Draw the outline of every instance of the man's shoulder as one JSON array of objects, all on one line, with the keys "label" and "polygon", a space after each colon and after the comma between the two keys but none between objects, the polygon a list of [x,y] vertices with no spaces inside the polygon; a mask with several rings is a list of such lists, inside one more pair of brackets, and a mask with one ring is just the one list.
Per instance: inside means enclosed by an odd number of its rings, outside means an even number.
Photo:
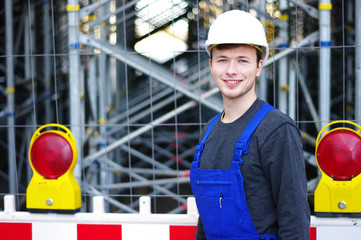
[{"label": "man's shoulder", "polygon": [[[272,110],[265,116],[264,120],[266,120],[267,121],[262,121],[262,123],[269,123],[270,125],[279,126],[283,125],[284,124],[288,124],[295,125],[296,127],[294,120],[287,115],[282,112],[276,108]],[[268,103],[258,98],[254,104],[255,106],[256,111],[261,108],[264,104],[268,104]]]},{"label": "man's shoulder", "polygon": [[278,130],[278,131],[282,131],[288,129],[290,129],[298,132],[299,130],[294,120],[284,113],[277,109],[273,109],[267,114],[259,126],[259,129],[264,133],[269,132],[271,133]]}]

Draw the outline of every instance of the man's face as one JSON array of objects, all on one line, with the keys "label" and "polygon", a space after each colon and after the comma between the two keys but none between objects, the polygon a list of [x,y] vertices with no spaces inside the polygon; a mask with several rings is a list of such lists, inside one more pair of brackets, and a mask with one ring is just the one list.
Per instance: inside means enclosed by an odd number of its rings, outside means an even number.
[{"label": "man's face", "polygon": [[223,49],[222,50],[215,48],[212,49],[212,58],[209,63],[211,71],[217,86],[221,92],[224,100],[230,100],[250,97],[255,95],[255,85],[256,77],[260,77],[263,65],[262,59],[257,65],[257,59],[256,50],[254,47],[247,45],[235,45],[234,47]]}]

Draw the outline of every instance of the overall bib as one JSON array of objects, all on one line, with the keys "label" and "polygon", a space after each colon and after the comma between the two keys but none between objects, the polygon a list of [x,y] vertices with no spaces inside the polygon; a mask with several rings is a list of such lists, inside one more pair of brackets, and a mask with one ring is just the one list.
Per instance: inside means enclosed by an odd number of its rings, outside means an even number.
[{"label": "overall bib", "polygon": [[201,217],[205,233],[207,240],[278,240],[277,235],[259,235],[253,223],[247,206],[243,184],[243,178],[241,174],[240,169],[242,162],[242,155],[248,153],[248,147],[253,133],[260,123],[270,110],[275,109],[270,104],[264,104],[257,112],[248,125],[235,145],[231,168],[227,169],[200,169],[199,165],[204,144],[220,114],[216,115],[211,121],[201,142],[197,145],[190,175],[190,181],[192,190],[195,197],[198,210]]}]

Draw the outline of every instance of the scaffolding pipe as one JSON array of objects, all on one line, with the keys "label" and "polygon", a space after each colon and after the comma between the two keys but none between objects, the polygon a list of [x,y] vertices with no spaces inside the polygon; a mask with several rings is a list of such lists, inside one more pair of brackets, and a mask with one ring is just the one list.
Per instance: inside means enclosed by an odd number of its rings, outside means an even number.
[{"label": "scaffolding pipe", "polygon": [[[97,70],[96,59],[96,55],[89,55],[88,58],[87,78],[88,90],[89,99],[92,119],[96,122],[98,121],[98,110],[97,105],[98,107],[97,96],[97,89],[98,91],[97,82]],[[94,48],[90,47],[89,48],[89,52],[94,52]],[[91,32],[89,34],[93,35],[95,33]],[[85,8],[81,8],[83,9],[79,12],[81,16],[81,11]]]},{"label": "scaffolding pipe", "polygon": [[286,49],[266,60],[265,64],[264,62],[264,67],[266,67],[286,56],[293,53],[301,47],[304,47],[312,44],[316,42],[319,38],[319,31],[316,31],[310,34],[301,41],[299,43],[298,42],[296,47],[291,47]]},{"label": "scaffolding pipe", "polygon": [[107,146],[96,153],[90,155],[85,158],[83,163],[83,167],[86,167],[90,165],[93,160],[95,160],[110,151],[111,151],[132,139],[142,134],[147,131],[151,130],[154,127],[161,123],[166,121],[177,114],[179,114],[197,105],[195,101],[189,101],[180,107],[176,110],[174,110],[168,113],[139,129],[135,131],[113,143]]},{"label": "scaffolding pipe", "polygon": [[[190,91],[182,84],[180,80],[176,82],[176,77],[171,73],[167,70],[163,68],[159,65],[154,62],[151,66],[149,61],[144,57],[140,56],[137,54],[133,54],[120,47],[112,46],[107,43],[100,42],[84,34],[79,33],[79,37],[80,42],[84,44],[101,50],[113,57],[142,72],[149,76],[151,76],[155,79],[172,88],[182,93],[195,101],[199,101],[199,93],[194,93]],[[211,101],[203,99],[202,103],[208,107],[218,112],[222,110]]]},{"label": "scaffolding pipe", "polygon": [[317,111],[313,103],[311,95],[308,90],[305,79],[304,78],[300,71],[299,67],[297,65],[293,65],[295,66],[299,82],[303,94],[305,98],[306,103],[309,109],[314,122],[316,128],[318,133],[321,130],[319,122],[320,122]]},{"label": "scaffolding pipe", "polygon": [[115,92],[114,92],[116,80],[116,72],[115,65],[117,60],[111,57],[110,57],[108,58],[107,59],[107,68],[108,68],[106,73],[106,91],[107,93],[105,101],[106,100],[107,113],[111,111],[111,105],[112,107],[115,103],[115,101],[113,101]]},{"label": "scaffolding pipe", "polygon": [[127,212],[132,213],[137,213],[137,211],[131,208],[126,205],[119,202],[112,198],[107,195],[104,195],[100,192],[93,186],[88,184],[85,181],[83,184],[85,187],[87,192],[92,194],[95,195],[99,196],[103,196],[106,201],[111,204]]},{"label": "scaffolding pipe", "polygon": [[147,163],[151,165],[160,169],[167,170],[171,170],[171,168],[170,168],[164,164],[159,162],[152,158],[130,147],[122,144],[121,149],[128,152],[132,155],[141,159],[142,161]]},{"label": "scaffolding pipe", "polygon": [[101,189],[114,189],[131,188],[148,187],[162,185],[170,183],[179,183],[177,184],[184,183],[189,183],[190,180],[189,177],[182,177],[178,178],[168,178],[153,180],[148,180],[146,179],[142,181],[131,182],[127,183],[117,183],[102,185],[95,186],[96,188]]},{"label": "scaffolding pipe", "polygon": [[[288,114],[289,110],[288,101],[287,101],[289,89],[288,76],[288,58],[286,55],[284,58],[280,59],[279,65],[278,88],[278,109],[284,113]],[[282,13],[283,11],[283,13],[280,18],[282,24],[279,31],[279,38],[281,42],[279,46],[280,49],[285,49],[289,47],[288,42],[288,15],[284,13],[287,8],[287,1],[285,0],[280,0],[279,4],[279,8]]]},{"label": "scaffolding pipe", "polygon": [[320,43],[320,49],[319,64],[320,68],[319,91],[319,110],[321,125],[319,129],[328,124],[330,120],[330,100],[331,96],[330,92],[331,64],[331,13],[332,7],[331,0],[320,0],[319,8],[320,14],[319,13]]},{"label": "scaffolding pipe", "polygon": [[[353,119],[354,117],[354,112],[351,111],[354,100],[354,90],[353,83],[354,85],[354,80],[353,75],[354,77],[356,73],[354,71],[355,67],[354,60],[354,56],[351,54],[346,54],[346,87],[345,91],[346,97],[346,112],[345,119]],[[355,8],[353,0],[348,0],[347,3],[346,18],[347,16],[347,25],[350,26],[353,24],[354,18],[358,18],[353,13]],[[348,41],[345,43],[348,45],[352,42],[351,40],[353,37],[353,30],[352,32],[349,28],[347,31],[347,37]],[[355,25],[355,29],[357,29],[357,22]],[[343,50],[347,52],[347,48]],[[357,32],[355,32],[355,37],[357,34]],[[357,79],[357,77],[354,78]],[[356,48],[355,51],[356,53]]]},{"label": "scaffolding pipe", "polygon": [[[176,162],[177,162],[173,157],[175,155],[168,150],[162,147],[154,144],[153,146],[155,151],[156,152],[170,159],[163,163],[163,164],[167,166],[170,166]],[[183,160],[178,161],[178,163],[185,167],[185,168],[189,169],[191,168],[191,164],[188,161],[184,160],[187,157],[191,156],[191,159],[194,153],[195,149],[195,147],[192,147],[178,155],[178,158]],[[148,148],[150,144],[149,143],[145,143],[147,147],[148,145]],[[169,141],[168,139],[167,142]]]},{"label": "scaffolding pipe", "polygon": [[360,14],[361,10],[361,0],[356,0],[355,3],[355,47],[356,45],[355,54],[355,75],[356,79],[355,84],[355,119],[358,124],[360,124],[361,122],[361,18]]},{"label": "scaffolding pipe", "polygon": [[[160,117],[149,124],[135,131],[111,144],[107,146],[103,149],[86,157],[83,162],[83,168],[87,167],[92,164],[92,160],[93,161],[110,151],[111,151],[127,142],[132,139],[140,135],[158,125],[166,121],[172,117],[185,111],[191,108],[196,106],[197,104],[195,101],[191,100],[178,108]],[[218,88],[214,88],[202,94],[200,100],[205,99],[209,97],[218,92]]]},{"label": "scaffolding pipe", "polygon": [[288,115],[294,120],[296,120],[297,116],[296,115],[296,110],[297,104],[296,106],[297,93],[296,89],[297,83],[295,66],[296,64],[294,60],[292,60],[289,66],[289,75],[288,73],[289,79],[289,97],[288,101],[289,109]]},{"label": "scaffolding pipe", "polygon": [[81,126],[81,142],[82,144],[81,149],[83,145],[84,147],[84,140],[86,135],[86,131],[84,123],[86,122],[86,115],[87,111],[86,111],[84,98],[85,94],[85,80],[86,75],[85,64],[82,64],[80,67],[80,95],[82,100],[80,103],[81,115],[80,113],[81,118],[80,122],[83,123],[83,126]]},{"label": "scaffolding pipe", "polygon": [[88,61],[88,70],[87,68],[88,74],[87,81],[88,87],[88,91],[91,113],[92,119],[95,121],[97,121],[98,112],[97,109],[97,93],[96,70],[96,59],[94,55],[90,55]]},{"label": "scaffolding pipe", "polygon": [[[176,200],[181,201],[179,202],[185,203],[186,201],[185,199],[175,194],[167,189],[166,186],[162,187],[153,182],[153,188],[157,190],[158,191],[170,196]],[[145,182],[151,182],[148,179],[134,172],[130,171],[128,172],[129,176],[139,181],[137,183],[136,181],[134,187],[142,187],[139,185],[145,184]],[[109,164],[112,168],[116,168],[120,166],[120,165],[112,161],[108,160],[104,161]],[[124,183],[123,187],[124,186],[128,185],[129,187],[127,188],[131,188],[133,187],[132,184],[134,182],[130,182],[128,183]],[[188,181],[189,183],[189,177],[182,177]],[[168,182],[163,183],[169,185]],[[138,185],[136,184],[139,183]]]},{"label": "scaffolding pipe", "polygon": [[[144,161],[154,165],[164,170],[148,169],[148,173],[152,172],[152,174],[155,174],[166,171],[172,171],[170,168],[158,162],[153,160],[147,156],[139,152],[124,145],[120,146],[124,150],[129,151],[129,153],[136,156]],[[177,200],[185,204],[185,200],[170,191],[167,189],[171,187],[175,184],[168,184],[162,187],[160,186],[154,186],[154,189],[158,191],[168,195]],[[110,167],[112,171],[114,171],[124,169],[120,164],[114,162],[107,159],[105,159],[105,163],[109,164]],[[147,179],[137,174],[137,170],[133,171],[134,168],[132,168],[127,171],[131,177],[135,178],[135,179],[143,181]],[[181,176],[187,176],[186,171],[182,171],[183,175]],[[141,170],[146,171],[146,168]],[[181,173],[177,171],[178,175],[179,174]],[[132,204],[130,205],[134,206],[136,205]],[[145,173],[147,172],[142,172]]]},{"label": "scaffolding pipe", "polygon": [[[34,9],[33,5],[28,4],[24,19],[25,24],[24,33],[24,50],[25,60],[24,58],[25,66],[25,70],[24,74],[26,80],[30,80],[32,84],[30,85],[35,86],[34,79],[34,63],[33,59],[32,52],[34,48],[34,32],[32,28],[32,24],[34,15]],[[32,111],[30,119],[27,120],[32,126],[36,126],[36,92],[33,87],[31,95],[33,111]],[[27,166],[27,172],[26,170],[27,183],[29,183],[31,179],[32,175],[32,170],[29,163]],[[31,130],[35,133],[35,128]],[[29,134],[29,131],[26,131],[27,135]],[[25,138],[30,140],[30,137]]]},{"label": "scaffolding pipe", "polygon": [[[26,81],[27,80],[33,81],[34,79],[34,70],[33,65],[34,63],[32,55],[32,52],[34,48],[34,32],[32,28],[32,23],[34,18],[33,9],[32,5],[27,5],[28,11],[26,11],[24,20],[25,24],[24,33],[24,50],[25,56],[24,60],[25,64],[24,73]],[[36,96],[35,92],[32,92],[33,103],[35,103],[35,98]],[[32,81],[32,86],[34,86],[34,84]]]},{"label": "scaffolding pipe", "polygon": [[15,120],[15,112],[14,93],[15,95],[14,80],[13,43],[13,26],[12,15],[13,9],[12,4],[12,0],[6,0],[6,12],[5,10],[6,18],[6,55],[7,53],[6,62],[6,68],[7,86],[6,90],[7,96],[7,120],[8,154],[8,161],[9,189],[9,193],[15,195],[16,191],[16,159],[15,136],[14,122]]},{"label": "scaffolding pipe", "polygon": [[74,175],[80,185],[81,179],[81,169],[80,165],[81,161],[82,143],[81,132],[81,109],[80,104],[81,100],[80,79],[80,69],[79,46],[78,36],[79,18],[79,11],[80,7],[77,0],[68,0],[67,4],[68,18],[68,40],[69,62],[69,86],[70,95],[69,93],[70,101],[70,118],[71,130],[74,136],[76,142],[78,154],[78,159],[77,164],[74,170]]},{"label": "scaffolding pipe", "polygon": [[[107,61],[105,53],[102,50],[98,56],[99,73],[98,84],[98,90],[99,112],[99,117],[98,122],[99,126],[100,140],[98,143],[100,150],[104,148],[107,144],[106,137],[106,127],[105,125],[107,120],[106,117],[106,101],[105,99],[107,95],[106,90],[107,78],[106,74],[107,68]],[[104,162],[100,160],[100,184],[103,185],[108,183],[109,176],[106,170],[106,166]],[[106,34],[103,26],[101,26],[100,33],[101,37],[100,41],[106,42]],[[101,6],[99,15],[102,16],[107,14],[106,10],[109,6],[108,4]],[[102,192],[105,196],[107,193],[103,188]],[[102,158],[106,158],[106,156],[102,156]]]},{"label": "scaffolding pipe", "polygon": [[181,177],[185,177],[189,171],[183,170],[170,170],[142,168],[135,168],[131,167],[131,168],[124,167],[120,165],[116,165],[118,166],[112,166],[111,170],[110,168],[109,170],[113,172],[119,172],[126,173],[129,175],[132,173],[142,174],[149,175],[166,176]]},{"label": "scaffolding pipe", "polygon": [[[14,52],[13,50],[14,55],[18,55],[20,50],[21,50],[20,45],[22,42],[22,34],[24,30],[24,26],[25,22],[24,21],[20,21],[20,27],[18,24],[17,28],[16,41],[15,39]],[[23,19],[24,15],[25,17],[26,8],[24,8],[23,7],[21,15]],[[16,57],[14,60],[14,66],[17,66],[18,59]]]},{"label": "scaffolding pipe", "polygon": [[49,1],[47,0],[43,2],[43,15],[44,23],[43,27],[44,41],[44,82],[46,95],[45,102],[45,123],[47,124],[51,122],[51,68],[51,44],[50,23],[51,21],[49,11]]},{"label": "scaffolding pipe", "polygon": [[94,3],[87,6],[84,6],[80,11],[80,18],[82,18],[88,15],[90,15],[90,14],[104,5],[109,3],[111,1],[109,0],[101,0],[99,1]]},{"label": "scaffolding pipe", "polygon": [[175,95],[172,95],[166,99],[156,104],[152,107],[152,109],[149,108],[140,112],[140,113],[130,118],[129,118],[128,122],[131,123],[133,123],[143,118],[148,115],[157,111],[157,110],[164,109],[164,107],[173,102],[182,96],[180,93],[176,93]]},{"label": "scaffolding pipe", "polygon": [[[139,0],[133,0],[129,2],[128,2],[121,7],[117,8],[116,11],[107,14],[101,15],[100,14],[99,18],[89,23],[89,27],[92,28],[95,26],[100,24],[108,19],[113,15],[115,15],[119,14],[119,13],[124,11],[129,8],[134,6]],[[93,8],[93,12],[94,11],[97,9],[95,8]],[[93,7],[96,7],[96,4],[92,4],[95,6]],[[100,4],[102,4],[101,2]]]},{"label": "scaffolding pipe", "polygon": [[[177,93],[176,96],[173,96],[166,99],[156,104],[151,108],[153,109],[147,109],[146,111],[142,111],[138,114],[135,116],[128,119],[127,123],[130,124],[135,122],[143,118],[148,115],[153,111],[154,112],[164,107],[180,97],[182,95],[179,93]],[[118,132],[125,127],[125,122],[124,125],[119,127],[113,128],[109,131],[108,130],[108,135],[112,135]]]},{"label": "scaffolding pipe", "polygon": [[[109,123],[112,124],[114,124],[123,120],[124,119],[126,119],[127,115],[130,115],[139,111],[144,108],[148,107],[150,103],[150,99],[145,101],[143,100],[145,99],[140,99],[143,101],[141,102],[136,102],[136,104],[132,105],[131,103],[130,106],[131,108],[127,111],[120,114],[118,114],[110,119],[109,118]],[[162,98],[174,92],[172,89],[168,88],[166,88],[160,92],[155,94],[152,97],[153,101],[157,101]],[[144,95],[138,95],[138,97],[142,97]]]},{"label": "scaffolding pipe", "polygon": [[[257,95],[262,99],[265,100],[267,100],[267,82],[266,71],[266,67],[264,64],[264,69],[261,74],[259,78],[259,87]],[[266,12],[266,1],[260,1],[260,8],[261,12]],[[265,30],[266,32],[266,19],[265,15],[262,15],[258,18],[260,18],[260,20],[263,24]],[[265,61],[264,63],[265,64]]]}]

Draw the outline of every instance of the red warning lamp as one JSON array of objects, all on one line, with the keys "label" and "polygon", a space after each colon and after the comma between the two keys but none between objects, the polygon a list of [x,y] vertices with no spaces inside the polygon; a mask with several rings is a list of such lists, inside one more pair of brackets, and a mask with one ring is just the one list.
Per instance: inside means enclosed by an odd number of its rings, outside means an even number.
[{"label": "red warning lamp", "polygon": [[[321,178],[315,191],[315,204],[314,208],[316,216],[324,217],[341,216],[361,217],[361,134],[360,136],[361,127],[354,123],[349,121],[335,121],[325,126],[320,132],[316,141],[316,150],[315,152],[317,163],[321,172]],[[341,127],[336,127],[340,125],[341,123]],[[346,125],[351,127],[345,127]]]},{"label": "red warning lamp", "polygon": [[317,150],[317,157],[318,163],[321,169],[329,176],[335,180],[342,181],[350,180],[361,173],[361,137],[357,133],[347,129],[333,131],[326,135],[319,144]]},{"label": "red warning lamp", "polygon": [[30,164],[33,170],[33,176],[27,188],[27,210],[33,212],[54,212],[73,213],[79,211],[81,206],[81,195],[80,188],[73,174],[73,171],[77,161],[77,150],[75,140],[70,130],[64,126],[57,124],[49,124],[41,127],[34,133],[30,143],[29,154],[29,158]]},{"label": "red warning lamp", "polygon": [[45,133],[36,139],[32,146],[31,151],[31,155],[32,163],[37,172],[47,179],[56,179],[68,171],[71,165],[73,157],[73,153],[72,148],[67,140],[63,137],[61,135],[50,132],[49,133]]}]

